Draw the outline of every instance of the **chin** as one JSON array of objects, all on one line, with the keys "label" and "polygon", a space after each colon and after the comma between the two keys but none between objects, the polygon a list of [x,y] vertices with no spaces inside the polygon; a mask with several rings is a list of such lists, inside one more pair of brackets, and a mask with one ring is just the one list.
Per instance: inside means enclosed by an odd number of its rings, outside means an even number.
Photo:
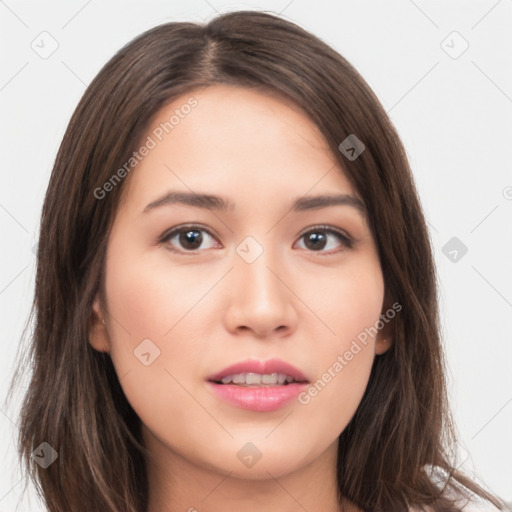
[{"label": "chin", "polygon": [[230,477],[248,480],[267,480],[270,478],[280,478],[299,470],[302,466],[301,461],[295,460],[288,460],[283,458],[284,453],[275,453],[268,457],[262,457],[253,467],[246,467],[241,463],[236,463],[218,468],[222,474],[230,473]]},{"label": "chin", "polygon": [[[210,469],[225,475],[229,473],[230,477],[254,480],[267,480],[272,477],[280,478],[297,471],[306,466],[313,460],[318,457],[320,453],[313,453],[299,442],[295,442],[285,445],[281,443],[279,446],[269,442],[265,444],[263,439],[259,444],[257,440],[253,443],[247,441],[241,442],[231,440],[230,446],[221,451],[216,450],[215,453],[210,453],[207,460],[203,460],[202,464]],[[302,451],[296,450],[299,445]]]}]

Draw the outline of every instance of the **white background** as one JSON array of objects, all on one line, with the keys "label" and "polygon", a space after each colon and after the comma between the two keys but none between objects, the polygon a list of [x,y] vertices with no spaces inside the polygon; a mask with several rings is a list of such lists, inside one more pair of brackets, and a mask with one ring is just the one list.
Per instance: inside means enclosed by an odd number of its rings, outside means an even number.
[{"label": "white background", "polygon": [[[1,147],[0,184],[0,321],[1,331],[0,384],[0,512],[14,512],[22,491],[14,447],[18,402],[3,404],[22,330],[32,300],[35,260],[32,248],[36,244],[40,211],[55,155],[72,112],[85,89],[104,63],[124,44],[147,29],[168,21],[207,21],[219,12],[241,9],[268,10],[279,13],[321,37],[354,64],[379,97],[397,127],[407,149],[431,233],[439,275],[442,323],[449,368],[450,396],[462,444],[470,455],[463,465],[504,498],[512,501],[512,122],[512,0],[458,1],[309,1],[301,0],[230,2],[218,0],[121,2],[90,0],[52,2],[0,0],[0,141]],[[59,43],[57,51],[44,60],[30,46],[44,30]],[[454,263],[441,250],[454,235],[468,247],[468,253]],[[33,498],[31,505],[19,504],[19,510],[41,510]],[[470,44],[466,51],[454,59],[465,46]]]}]

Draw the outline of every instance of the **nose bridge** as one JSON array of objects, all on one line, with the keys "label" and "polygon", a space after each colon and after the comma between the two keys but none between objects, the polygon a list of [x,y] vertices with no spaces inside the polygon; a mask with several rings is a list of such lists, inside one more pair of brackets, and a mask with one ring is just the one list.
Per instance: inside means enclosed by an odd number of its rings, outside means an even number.
[{"label": "nose bridge", "polygon": [[228,320],[232,328],[244,327],[252,330],[260,334],[284,327],[293,328],[296,320],[296,316],[293,301],[293,295],[287,288],[284,283],[288,279],[283,275],[284,263],[279,257],[279,252],[271,246],[271,242],[261,243],[253,237],[248,236],[237,247],[233,264],[231,302],[229,309]]},{"label": "nose bridge", "polygon": [[237,256],[235,263],[235,267],[236,273],[243,284],[241,287],[243,295],[257,302],[268,303],[277,302],[286,298],[283,295],[282,284],[274,273],[278,274],[283,262],[278,262],[277,252],[268,240],[263,244],[250,235],[238,245],[236,250]]}]

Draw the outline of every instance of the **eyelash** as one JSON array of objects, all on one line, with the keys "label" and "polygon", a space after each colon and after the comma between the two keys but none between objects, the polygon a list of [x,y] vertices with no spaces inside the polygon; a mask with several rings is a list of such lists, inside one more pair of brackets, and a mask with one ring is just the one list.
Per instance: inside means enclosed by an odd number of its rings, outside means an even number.
[{"label": "eyelash", "polygon": [[[319,250],[321,251],[308,250],[308,252],[317,253],[323,256],[327,256],[351,249],[354,247],[354,239],[343,232],[331,226],[325,225],[317,225],[308,228],[299,235],[299,240],[309,233],[319,232],[323,232],[336,235],[345,249],[336,250],[335,252]],[[181,226],[175,227],[167,231],[158,239],[158,243],[160,246],[168,242],[176,235],[182,232],[196,230],[205,232],[210,236],[217,241],[216,235],[210,230],[204,226],[197,224],[188,224]],[[205,250],[203,249],[193,251],[176,249],[169,244],[167,248],[173,252],[180,254],[187,254],[194,255]]]}]

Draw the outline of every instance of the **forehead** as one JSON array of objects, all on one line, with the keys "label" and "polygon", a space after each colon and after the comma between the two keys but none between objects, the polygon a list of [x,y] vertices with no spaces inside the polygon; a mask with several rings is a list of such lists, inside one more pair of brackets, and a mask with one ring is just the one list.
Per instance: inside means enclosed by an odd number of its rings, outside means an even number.
[{"label": "forehead", "polygon": [[127,184],[126,194],[147,201],[167,188],[215,193],[235,198],[240,197],[272,197],[278,201],[299,195],[341,192],[357,195],[317,126],[296,104],[275,93],[226,85],[215,85],[191,91],[176,98],[162,108],[151,120],[141,143],[153,146],[137,165]]}]

